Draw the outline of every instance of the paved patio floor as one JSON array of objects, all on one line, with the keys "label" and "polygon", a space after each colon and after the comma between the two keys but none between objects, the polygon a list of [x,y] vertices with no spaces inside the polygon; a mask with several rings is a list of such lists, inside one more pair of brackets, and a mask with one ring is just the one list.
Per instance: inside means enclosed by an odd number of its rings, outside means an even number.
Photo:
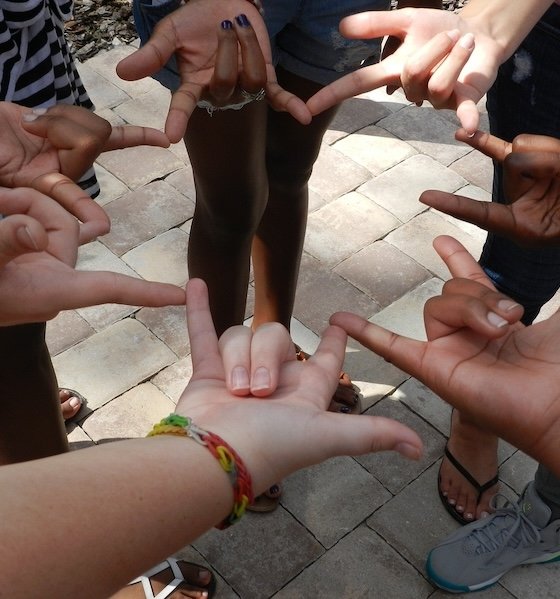
[{"label": "paved patio floor", "polygon": [[[390,454],[335,459],[286,479],[280,508],[270,515],[251,514],[227,532],[210,531],[181,554],[209,566],[219,578],[218,599],[269,599],[325,598],[438,599],[444,596],[425,579],[423,568],[427,551],[457,526],[440,505],[435,484],[449,424],[450,408],[417,381],[354,344],[348,349],[345,367],[362,391],[364,411],[398,418],[415,429],[425,441],[425,455],[418,464]],[[397,331],[423,338],[422,305],[427,298],[438,293],[448,273],[430,245],[436,234],[453,234],[478,256],[485,233],[426,208],[416,200],[423,189],[434,188],[488,199],[491,185],[491,161],[454,140],[456,121],[452,113],[411,106],[402,96],[377,92],[347,101],[328,132],[311,181],[309,221],[292,329],[297,342],[311,352],[332,311],[351,310]],[[73,449],[116,439],[143,436],[154,422],[171,411],[192,370],[182,308],[150,309],[111,305],[63,313],[48,326],[48,339],[61,386],[79,389],[90,401],[81,421],[68,429]],[[138,148],[101,155],[97,166],[103,190],[101,200],[113,222],[112,233],[80,249],[79,266],[84,269],[107,269],[181,285],[187,280],[186,251],[195,199],[190,161],[182,145],[169,149]],[[169,100],[168,92],[150,79],[132,83],[119,80],[113,69],[118,60],[134,50],[123,44],[82,64],[81,73],[101,115],[114,123],[124,122],[162,127]],[[482,596],[494,599],[559,598],[560,564],[517,568]],[[513,497],[533,475],[535,462],[505,443],[500,448],[502,489]],[[557,298],[545,309],[545,315],[558,306]],[[252,314],[251,292],[247,316]]]}]

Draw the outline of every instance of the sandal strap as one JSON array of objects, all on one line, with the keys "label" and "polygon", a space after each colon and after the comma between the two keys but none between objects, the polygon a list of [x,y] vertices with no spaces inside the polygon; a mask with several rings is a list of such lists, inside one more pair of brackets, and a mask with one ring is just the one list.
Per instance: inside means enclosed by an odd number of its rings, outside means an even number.
[{"label": "sandal strap", "polygon": [[[181,583],[186,582],[178,564],[178,560],[172,557],[169,557],[129,583],[130,584],[141,583],[144,593],[146,599],[167,599],[178,587]],[[155,596],[151,584],[150,578],[170,568],[175,578]]]},{"label": "sandal strap", "polygon": [[499,482],[499,475],[498,473],[492,478],[483,484],[480,484],[464,466],[455,458],[446,445],[444,449],[445,455],[451,463],[472,486],[478,492],[477,504],[484,492]]}]

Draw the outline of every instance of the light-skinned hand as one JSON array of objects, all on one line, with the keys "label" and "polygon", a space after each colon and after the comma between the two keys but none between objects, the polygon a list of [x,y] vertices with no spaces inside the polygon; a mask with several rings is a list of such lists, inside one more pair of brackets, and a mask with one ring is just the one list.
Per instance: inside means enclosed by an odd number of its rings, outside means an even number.
[{"label": "light-skinned hand", "polygon": [[[201,280],[193,279],[187,284],[187,319],[193,363],[193,375],[177,406],[176,412],[191,417],[196,424],[223,437],[244,459],[253,479],[256,492],[260,492],[295,470],[338,455],[356,455],[385,450],[395,450],[409,458],[418,459],[421,453],[421,441],[415,433],[400,423],[381,417],[339,414],[326,411],[337,384],[345,349],[346,335],[339,327],[327,327],[315,354],[305,363],[296,360],[288,331],[279,325],[265,326],[254,333],[243,327],[236,327],[225,333],[221,340],[217,339],[208,305],[207,288]],[[246,369],[252,381],[256,381],[255,394],[247,390],[242,398],[228,390],[228,382],[234,379],[233,371],[240,366]],[[270,380],[266,398],[260,397],[264,379]]]},{"label": "light-skinned hand", "polygon": [[498,67],[503,59],[503,50],[493,37],[480,28],[476,29],[472,21],[450,11],[424,9],[404,8],[394,11],[376,11],[357,14],[346,18],[340,23],[340,31],[346,37],[354,39],[367,39],[388,36],[392,36],[401,40],[400,46],[390,55],[377,64],[365,67],[338,80],[322,89],[307,102],[310,112],[315,115],[347,98],[384,86],[394,89],[402,87],[408,100],[417,103],[427,100],[435,107],[455,109],[463,127],[471,133],[477,130],[479,122],[477,104],[495,80]]},{"label": "light-skinned hand", "polygon": [[33,189],[19,188],[14,189],[0,188],[0,213],[5,216],[0,222],[0,326],[46,321],[54,317],[62,310],[73,309],[105,303],[150,306],[181,305],[185,303],[185,294],[183,290],[172,285],[155,283],[111,272],[82,272],[74,270],[79,242],[79,225],[75,218],[56,202]]}]

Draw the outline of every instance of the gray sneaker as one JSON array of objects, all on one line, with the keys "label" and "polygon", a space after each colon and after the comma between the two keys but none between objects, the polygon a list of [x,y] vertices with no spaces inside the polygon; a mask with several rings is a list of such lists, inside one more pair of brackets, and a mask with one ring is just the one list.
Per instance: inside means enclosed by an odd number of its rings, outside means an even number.
[{"label": "gray sneaker", "polygon": [[471,523],[457,530],[429,553],[426,568],[429,579],[437,586],[449,592],[460,593],[482,590],[497,582],[503,575],[518,565],[549,562],[560,559],[560,519],[550,522],[551,509],[539,498],[532,481],[526,487],[517,504],[513,504],[506,499],[505,505],[486,518]]}]

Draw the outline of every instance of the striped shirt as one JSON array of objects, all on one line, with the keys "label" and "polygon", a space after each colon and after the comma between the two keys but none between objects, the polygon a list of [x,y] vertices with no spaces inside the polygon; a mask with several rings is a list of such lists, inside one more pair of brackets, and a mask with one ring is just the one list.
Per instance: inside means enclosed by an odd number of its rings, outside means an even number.
[{"label": "striped shirt", "polygon": [[[93,109],[93,105],[81,80],[64,35],[64,21],[72,18],[72,0],[0,0],[0,100],[12,102],[32,108],[49,107],[57,103],[71,104]],[[80,179],[80,185],[92,196],[99,194],[99,188],[92,168]]]}]

